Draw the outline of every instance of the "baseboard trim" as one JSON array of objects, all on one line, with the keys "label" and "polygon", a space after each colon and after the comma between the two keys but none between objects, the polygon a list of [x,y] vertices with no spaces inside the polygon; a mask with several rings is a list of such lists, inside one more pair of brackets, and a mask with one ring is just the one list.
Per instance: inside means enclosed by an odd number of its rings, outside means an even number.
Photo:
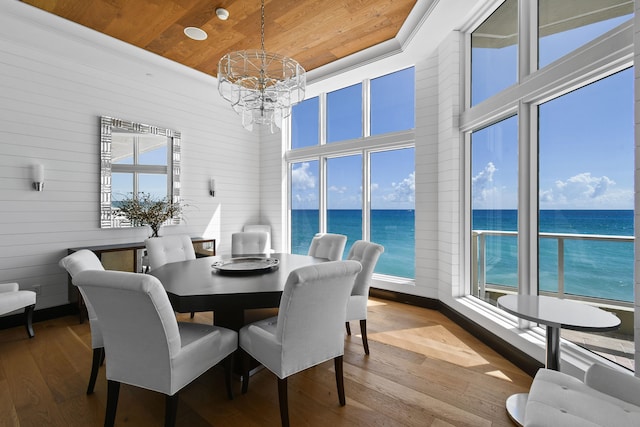
[{"label": "baseboard trim", "polygon": [[[33,323],[49,320],[62,317],[69,315],[77,315],[78,311],[77,304],[67,304],[65,305],[35,310],[32,319]],[[19,326],[24,326],[25,322],[24,312],[8,316],[0,317],[0,329],[6,329]]]},{"label": "baseboard trim", "polygon": [[533,377],[538,370],[544,366],[537,360],[496,335],[490,332],[475,322],[459,313],[440,301],[435,299],[407,294],[399,292],[370,288],[370,295],[377,298],[389,300],[440,311],[446,316],[469,332],[495,351],[529,375]]}]

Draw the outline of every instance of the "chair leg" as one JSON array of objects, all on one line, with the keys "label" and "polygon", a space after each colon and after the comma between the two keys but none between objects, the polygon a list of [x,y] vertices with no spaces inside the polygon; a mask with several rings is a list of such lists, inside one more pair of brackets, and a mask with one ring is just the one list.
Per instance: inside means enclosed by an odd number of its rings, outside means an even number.
[{"label": "chair leg", "polygon": [[343,368],[343,356],[339,356],[334,359],[334,364],[336,380],[338,394],[339,400],[341,407],[346,405],[345,393],[344,389]]},{"label": "chair leg", "polygon": [[165,412],[165,427],[174,427],[176,423],[177,416],[178,400],[178,392],[171,396],[166,395]]},{"label": "chair leg", "polygon": [[86,393],[88,396],[94,392],[94,388],[97,377],[98,371],[104,356],[104,348],[103,347],[99,348],[94,348],[93,351],[92,367],[89,382]]},{"label": "chair leg", "polygon": [[25,325],[27,333],[30,339],[34,337],[34,332],[32,324],[33,312],[34,312],[35,304],[26,307],[24,312],[25,316]]},{"label": "chair leg", "polygon": [[346,322],[345,323],[347,334],[348,335],[350,336],[351,334],[350,324],[348,321]]},{"label": "chair leg", "polygon": [[106,411],[104,426],[107,427],[113,427],[115,423],[115,419],[120,387],[120,382],[111,380],[108,380],[108,391]]},{"label": "chair leg", "polygon": [[223,361],[223,365],[225,373],[225,381],[229,400],[233,400],[234,396],[233,397],[232,379],[233,367],[233,363],[234,353],[230,353]]},{"label": "chair leg", "polygon": [[195,314],[196,313],[192,311],[190,314],[190,318],[193,319]]},{"label": "chair leg", "polygon": [[370,354],[369,349],[367,336],[366,319],[361,319],[360,322],[360,326],[362,338],[363,345],[365,352],[366,356]]},{"label": "chair leg", "polygon": [[282,379],[278,378],[278,387],[279,403],[282,427],[289,427],[288,402],[288,395],[287,378]]},{"label": "chair leg", "polygon": [[249,379],[250,367],[251,356],[245,351],[241,349],[242,367],[242,394],[246,394],[248,390]]}]

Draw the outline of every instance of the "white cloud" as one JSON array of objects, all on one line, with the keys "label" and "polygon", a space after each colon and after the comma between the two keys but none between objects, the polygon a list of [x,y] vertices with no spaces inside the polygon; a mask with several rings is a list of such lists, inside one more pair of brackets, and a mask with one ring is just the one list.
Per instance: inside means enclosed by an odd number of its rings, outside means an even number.
[{"label": "white cloud", "polygon": [[340,194],[343,194],[347,192],[348,188],[345,186],[340,187],[334,186],[330,186],[329,189],[330,192],[336,192]]},{"label": "white cloud", "polygon": [[391,184],[393,191],[383,197],[385,201],[394,202],[415,202],[415,171],[410,173],[408,177],[397,183],[395,181]]},{"label": "white cloud", "polygon": [[632,201],[632,192],[627,190],[621,190],[616,188],[616,182],[606,176],[592,176],[590,172],[585,172],[573,176],[564,181],[558,179],[552,188],[540,190],[540,200],[542,207],[597,208],[619,208],[623,205],[633,206],[627,202]]},{"label": "white cloud", "polygon": [[315,188],[316,184],[316,180],[312,173],[311,174],[309,170],[310,164],[304,161],[301,166],[292,170],[292,187],[297,190],[302,190],[311,189]]},{"label": "white cloud", "polygon": [[472,191],[473,199],[477,201],[484,201],[489,200],[498,193],[498,189],[493,184],[493,176],[498,170],[492,162],[489,162],[482,171],[479,172],[476,176],[472,177]]}]

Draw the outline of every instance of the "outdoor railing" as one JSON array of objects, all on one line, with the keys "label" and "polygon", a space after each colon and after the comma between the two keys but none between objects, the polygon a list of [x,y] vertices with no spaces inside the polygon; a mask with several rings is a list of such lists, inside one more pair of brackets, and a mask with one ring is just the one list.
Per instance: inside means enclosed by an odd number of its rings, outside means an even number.
[{"label": "outdoor railing", "polygon": [[[486,245],[486,236],[510,236],[517,237],[518,233],[513,231],[474,230],[472,234],[472,293],[482,299],[485,299],[487,287],[486,268],[486,258],[487,254]],[[557,291],[556,296],[565,297],[565,241],[570,240],[608,241],[615,242],[634,242],[634,236],[599,235],[579,234],[549,233],[539,233],[539,238],[552,239],[557,240],[557,268],[558,276]],[[631,303],[624,301],[616,301],[572,294],[572,298],[601,303],[613,303],[626,307],[632,307]],[[511,286],[490,283],[489,286],[498,288],[504,290],[512,289],[517,291],[517,289]]]}]

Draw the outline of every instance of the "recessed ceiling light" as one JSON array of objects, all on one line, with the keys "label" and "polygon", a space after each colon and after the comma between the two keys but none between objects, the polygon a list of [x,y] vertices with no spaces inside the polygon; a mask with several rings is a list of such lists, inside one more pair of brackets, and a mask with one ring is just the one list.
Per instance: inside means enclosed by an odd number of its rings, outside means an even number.
[{"label": "recessed ceiling light", "polygon": [[186,27],[184,30],[185,35],[190,38],[196,40],[203,40],[207,39],[208,36],[206,32],[199,28],[195,27]]},{"label": "recessed ceiling light", "polygon": [[227,20],[229,16],[229,12],[225,9],[223,8],[217,8],[216,10],[216,14],[219,19],[222,20]]}]

